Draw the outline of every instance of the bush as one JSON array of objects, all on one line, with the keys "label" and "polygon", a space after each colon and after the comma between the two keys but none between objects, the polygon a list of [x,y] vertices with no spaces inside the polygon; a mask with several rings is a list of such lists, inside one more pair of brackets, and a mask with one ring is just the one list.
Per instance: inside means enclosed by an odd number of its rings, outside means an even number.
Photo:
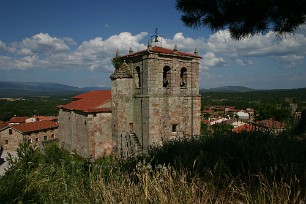
[{"label": "bush", "polygon": [[306,160],[305,138],[285,134],[277,136],[259,132],[251,133],[229,134],[216,135],[208,137],[185,139],[169,141],[161,147],[152,147],[148,155],[124,160],[118,160],[112,157],[102,159],[89,163],[85,160],[72,155],[53,144],[47,146],[43,154],[26,144],[22,144],[18,150],[18,159],[10,159],[9,171],[0,178],[0,203],[88,203],[298,203],[305,202]]}]

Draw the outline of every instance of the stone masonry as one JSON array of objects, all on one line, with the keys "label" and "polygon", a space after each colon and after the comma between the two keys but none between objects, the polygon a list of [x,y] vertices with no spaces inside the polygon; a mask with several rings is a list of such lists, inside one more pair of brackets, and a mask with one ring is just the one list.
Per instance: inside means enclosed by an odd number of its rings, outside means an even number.
[{"label": "stone masonry", "polygon": [[[111,77],[112,83],[112,132],[114,145],[114,150],[119,154],[128,155],[129,152],[134,152],[130,148],[135,147],[135,143],[139,143],[140,152],[145,153],[150,145],[160,145],[167,140],[179,137],[188,137],[200,134],[200,115],[201,99],[199,93],[199,57],[196,50],[194,54],[185,53],[177,51],[176,47],[172,50],[160,47],[153,47],[149,44],[147,50],[134,53],[131,52],[127,55],[120,57],[124,62],[121,67],[116,69]],[[133,137],[129,137],[132,133]]]},{"label": "stone masonry", "polygon": [[[155,46],[153,48],[149,42],[147,49],[137,52],[130,51],[128,55],[120,56],[116,57],[117,62],[114,73],[110,76],[111,80],[111,91],[101,91],[89,92],[76,97],[77,100],[60,108],[59,115],[59,138],[61,146],[68,150],[84,157],[91,157],[95,159],[112,153],[119,157],[123,157],[132,156],[138,154],[147,153],[148,149],[151,145],[162,145],[164,141],[176,138],[189,137],[200,135],[200,114],[201,100],[199,92],[199,61],[201,58],[198,54],[197,50],[192,54],[178,51],[176,46],[172,49]],[[101,99],[101,103],[97,103],[97,96],[107,94],[107,102]]]}]

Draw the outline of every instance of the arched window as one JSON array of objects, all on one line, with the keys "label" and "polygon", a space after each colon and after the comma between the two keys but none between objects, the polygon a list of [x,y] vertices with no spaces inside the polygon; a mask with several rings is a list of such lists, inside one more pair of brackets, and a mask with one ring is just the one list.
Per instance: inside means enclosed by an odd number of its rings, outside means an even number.
[{"label": "arched window", "polygon": [[187,87],[187,70],[185,67],[181,69],[180,76],[180,87]]},{"label": "arched window", "polygon": [[136,79],[136,84],[137,88],[140,88],[141,86],[141,80],[140,67],[137,66],[135,70],[136,70],[136,77],[135,75]]},{"label": "arched window", "polygon": [[169,66],[165,66],[163,70],[163,87],[170,87],[171,83],[170,85],[171,79],[171,70]]}]

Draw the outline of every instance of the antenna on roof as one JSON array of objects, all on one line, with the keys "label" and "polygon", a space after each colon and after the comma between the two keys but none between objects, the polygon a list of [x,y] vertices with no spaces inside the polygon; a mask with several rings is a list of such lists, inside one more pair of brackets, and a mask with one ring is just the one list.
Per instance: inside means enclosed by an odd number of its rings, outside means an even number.
[{"label": "antenna on roof", "polygon": [[153,45],[156,46],[160,45],[162,48],[162,34],[161,36],[158,32],[158,30],[156,27],[155,32],[155,33],[151,35],[151,42],[155,44]]}]

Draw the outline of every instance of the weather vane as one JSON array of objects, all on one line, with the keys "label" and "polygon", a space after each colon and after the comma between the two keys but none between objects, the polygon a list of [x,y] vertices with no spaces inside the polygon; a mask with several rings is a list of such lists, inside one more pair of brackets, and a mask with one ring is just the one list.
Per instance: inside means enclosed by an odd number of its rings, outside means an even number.
[{"label": "weather vane", "polygon": [[159,43],[162,48],[162,34],[161,36],[158,32],[158,30],[156,27],[155,32],[155,33],[151,35],[151,42],[154,43],[155,46],[159,45],[157,44]]}]

